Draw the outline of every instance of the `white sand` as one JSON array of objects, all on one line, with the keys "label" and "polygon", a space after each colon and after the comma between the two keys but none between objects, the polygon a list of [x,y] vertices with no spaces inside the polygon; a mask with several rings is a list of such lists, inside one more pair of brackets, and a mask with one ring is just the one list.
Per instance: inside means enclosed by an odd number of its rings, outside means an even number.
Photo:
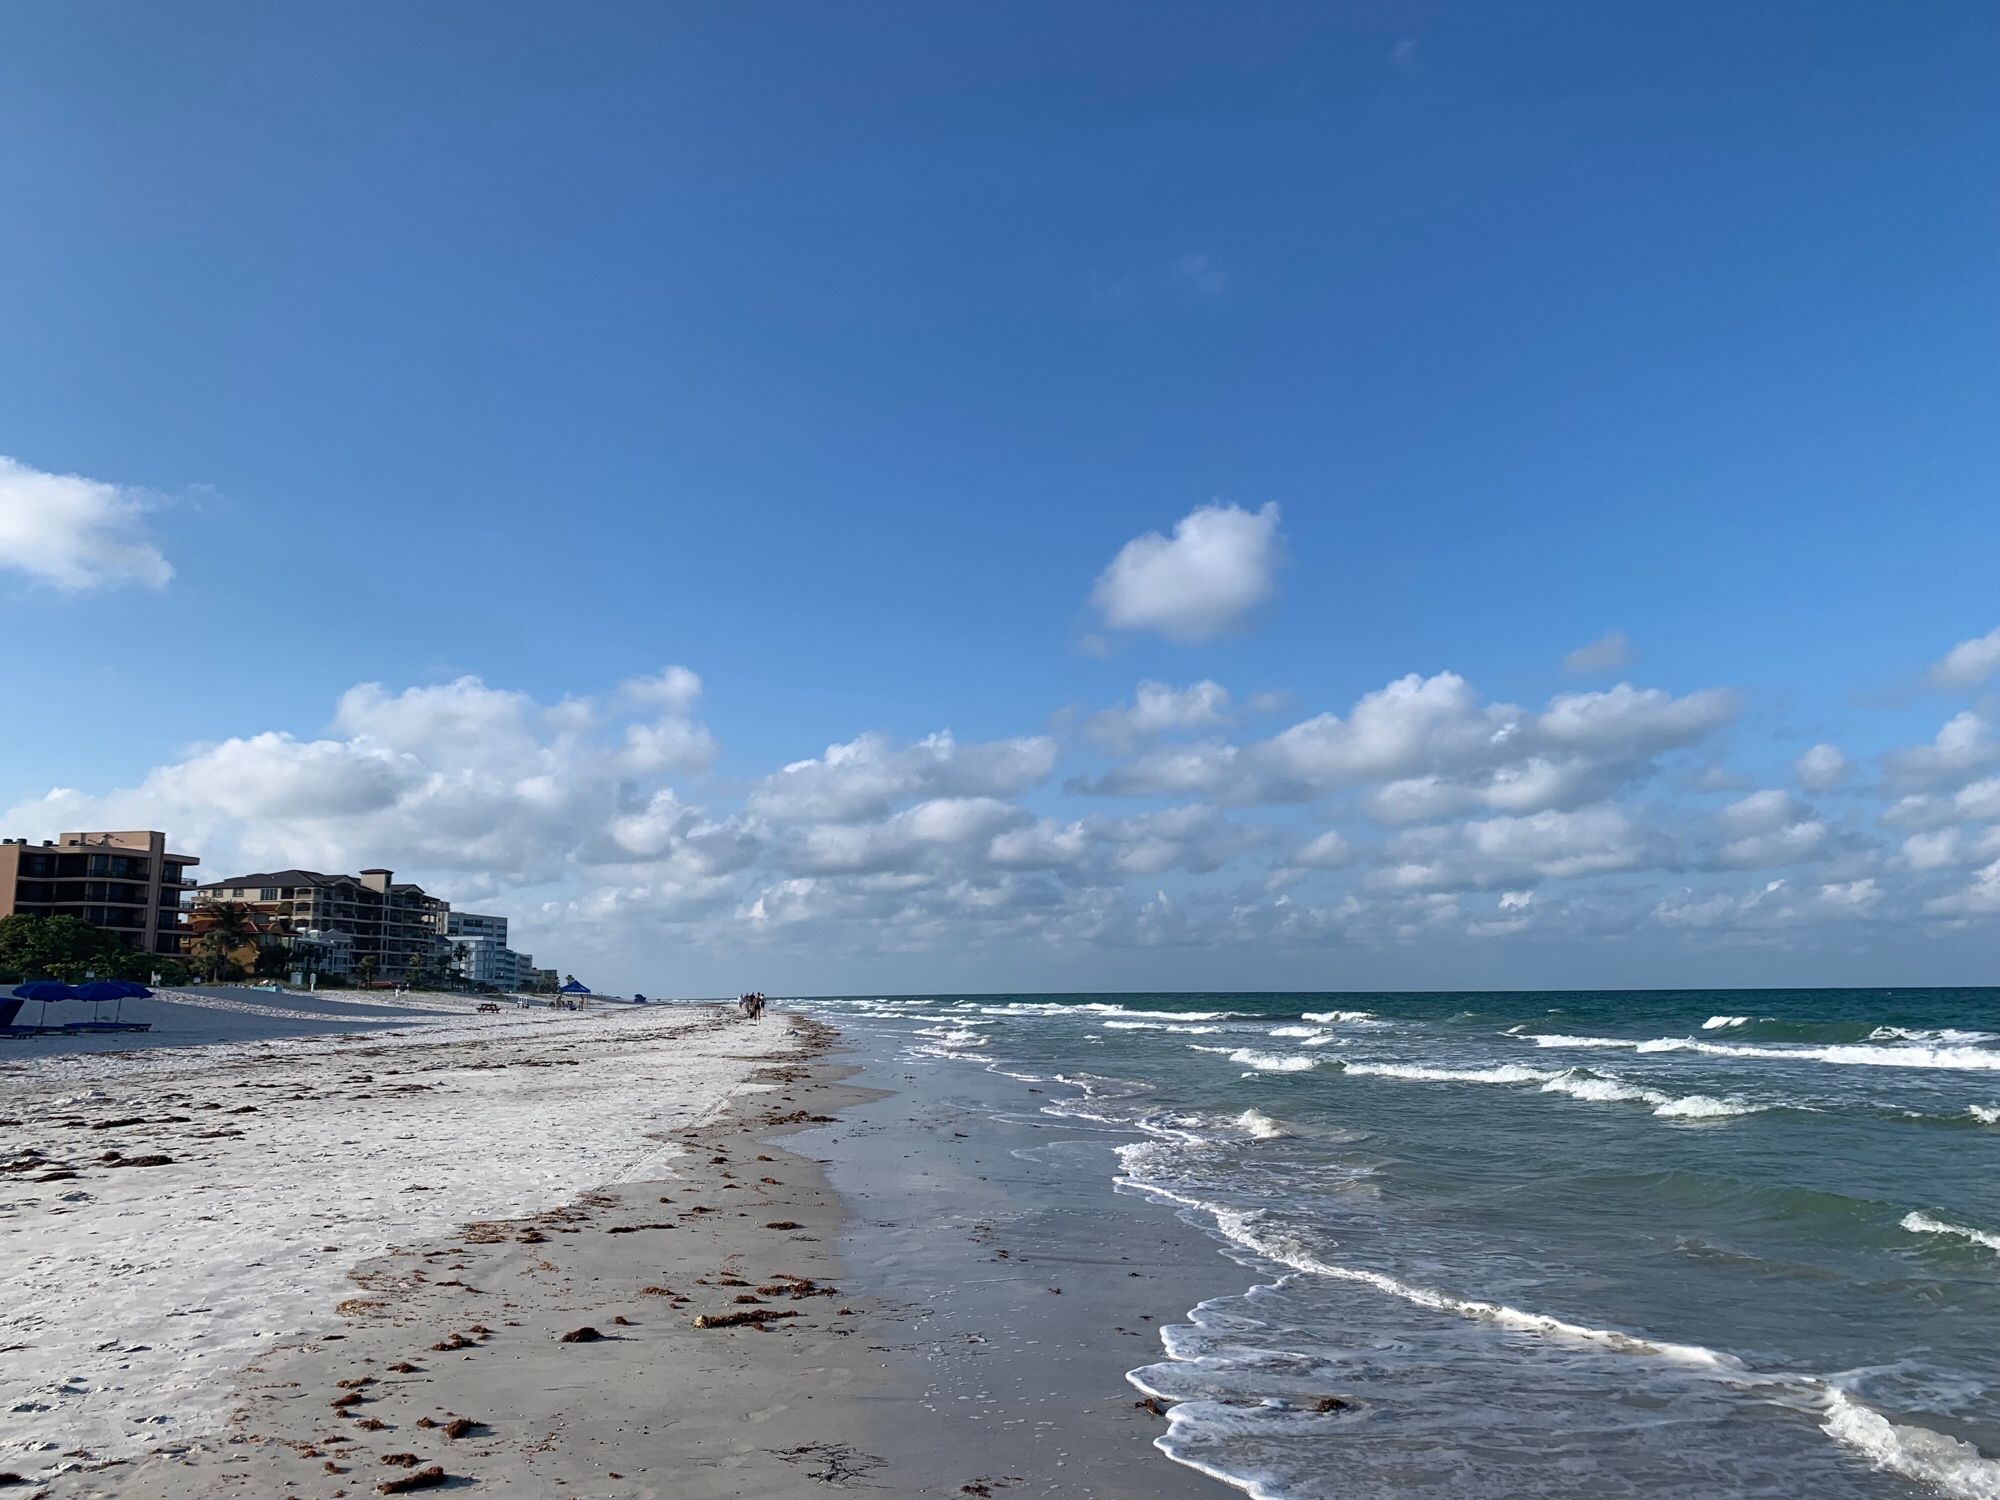
[{"label": "white sand", "polygon": [[[43,1167],[0,1173],[0,1467],[45,1473],[73,1449],[114,1459],[215,1430],[225,1415],[238,1372],[272,1341],[325,1325],[338,1301],[359,1291],[345,1276],[358,1261],[441,1235],[470,1218],[521,1216],[553,1207],[599,1183],[660,1177],[673,1151],[654,1135],[712,1117],[744,1084],[752,1052],[783,1044],[775,1026],[757,1034],[709,1009],[602,1009],[575,1014],[508,1010],[497,1016],[463,1015],[334,1038],[48,1057],[0,1073],[0,1119],[0,1165],[35,1149],[79,1178],[42,1182]],[[116,1168],[98,1160],[108,1152],[170,1155],[170,1165]],[[90,1124],[133,1116],[153,1123],[94,1130]]]}]

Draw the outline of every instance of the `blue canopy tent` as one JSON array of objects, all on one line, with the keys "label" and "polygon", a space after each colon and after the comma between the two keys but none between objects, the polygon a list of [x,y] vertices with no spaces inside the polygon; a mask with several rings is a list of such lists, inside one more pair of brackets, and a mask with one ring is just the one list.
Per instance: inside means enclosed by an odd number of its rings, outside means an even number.
[{"label": "blue canopy tent", "polygon": [[583,1000],[593,994],[588,986],[573,978],[561,985],[556,994],[568,1002],[568,1008],[578,1008]]}]

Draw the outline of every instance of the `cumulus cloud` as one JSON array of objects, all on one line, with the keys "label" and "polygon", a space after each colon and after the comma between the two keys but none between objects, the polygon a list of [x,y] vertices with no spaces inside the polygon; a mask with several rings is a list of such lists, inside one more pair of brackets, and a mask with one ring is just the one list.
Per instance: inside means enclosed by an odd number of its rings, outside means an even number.
[{"label": "cumulus cloud", "polygon": [[1091,598],[1109,627],[1120,630],[1154,631],[1181,642],[1199,642],[1241,624],[1247,614],[1272,596],[1282,553],[1278,506],[1268,503],[1255,513],[1232,504],[1212,504],[1195,509],[1177,523],[1171,538],[1151,531],[1125,544],[1097,580]]},{"label": "cumulus cloud", "polygon": [[1798,757],[1794,770],[1800,785],[1810,791],[1824,792],[1837,787],[1847,776],[1850,769],[1848,758],[1838,746],[1828,743],[1819,743],[1811,747]]},{"label": "cumulus cloud", "polygon": [[1803,862],[1823,852],[1832,830],[1814,815],[1812,809],[1782,790],[1768,789],[1752,793],[1727,807],[1720,817],[1726,837],[1715,858],[1724,868],[1772,868]]},{"label": "cumulus cloud", "polygon": [[1576,676],[1597,676],[1622,670],[1632,662],[1634,654],[1627,636],[1620,630],[1614,630],[1567,653],[1563,660],[1564,670]]},{"label": "cumulus cloud", "polygon": [[1968,884],[1947,894],[1933,898],[1925,903],[1925,910],[1936,915],[1966,917],[2000,916],[2000,858],[1978,870]]},{"label": "cumulus cloud", "polygon": [[1689,930],[1708,936],[1742,934],[1750,939],[1768,941],[1771,934],[1827,922],[1847,923],[1874,914],[1884,895],[1873,878],[1799,885],[1785,878],[1774,878],[1755,888],[1742,891],[1725,890],[1703,893],[1684,887],[1656,904],[1651,919],[1662,927]]},{"label": "cumulus cloud", "polygon": [[1046,780],[1054,769],[1058,747],[1048,736],[1033,736],[989,743],[960,744],[947,730],[897,750],[884,736],[870,734],[830,746],[820,757],[794,762],[762,780],[749,797],[751,811],[780,822],[832,822],[863,821],[881,816],[900,803],[926,797],[1010,797]]},{"label": "cumulus cloud", "polygon": [[593,737],[574,713],[465,676],[449,683],[395,690],[363,683],[343,694],[333,712],[333,736],[305,741],[275,730],[204,745],[152,771],[135,787],[96,796],[64,788],[18,804],[6,814],[10,825],[47,836],[59,828],[162,827],[199,854],[212,877],[233,873],[227,865],[299,863],[310,867],[409,866],[449,880],[452,871],[522,879],[556,878],[601,866],[651,861],[677,865],[692,878],[740,864],[743,830],[710,823],[667,790],[635,781],[615,722]]},{"label": "cumulus cloud", "polygon": [[685,716],[692,713],[702,691],[702,680],[696,673],[684,666],[670,665],[657,674],[628,679],[619,685],[618,696],[625,702],[675,716]]},{"label": "cumulus cloud", "polygon": [[0,565],[67,592],[128,583],[160,588],[172,578],[174,569],[146,533],[145,518],[150,505],[145,496],[124,487],[75,475],[43,472],[9,457],[0,456]]},{"label": "cumulus cloud", "polygon": [[1231,703],[1228,691],[1213,680],[1204,680],[1181,689],[1150,679],[1140,683],[1133,702],[1094,714],[1087,727],[1089,737],[1109,750],[1125,752],[1170,732],[1206,728],[1224,723]]},{"label": "cumulus cloud", "polygon": [[1523,817],[1498,817],[1410,830],[1391,839],[1384,848],[1384,863],[1371,879],[1376,886],[1404,890],[1443,890],[1499,886],[1525,887],[1541,880],[1564,879],[1635,869],[1654,861],[1647,838],[1624,810],[1605,805],[1568,812],[1546,811]]},{"label": "cumulus cloud", "polygon": [[1930,743],[1892,753],[1887,759],[1891,772],[1903,784],[1939,786],[1969,779],[1988,767],[2000,763],[2000,741],[1994,737],[1992,724],[1980,714],[1969,710],[1958,713],[1943,725]]},{"label": "cumulus cloud", "polygon": [[[471,677],[407,688],[365,682],[342,694],[319,735],[269,730],[193,747],[117,792],[55,791],[12,808],[6,832],[44,838],[63,828],[163,826],[215,876],[293,863],[333,869],[383,864],[459,900],[517,913],[528,941],[643,954],[670,928],[681,951],[734,955],[756,945],[871,964],[888,954],[1041,955],[1166,946],[1416,945],[1625,941],[1660,928],[1777,943],[1775,935],[1863,920],[1900,934],[1952,933],[2000,916],[2000,740],[1979,712],[1958,714],[1929,742],[1884,757],[1884,773],[1818,810],[1809,795],[1854,780],[1845,754],[1829,744],[1806,751],[1782,786],[1745,783],[1714,813],[1701,801],[1726,779],[1684,773],[1723,764],[1737,703],[1719,688],[1678,695],[1627,683],[1554,695],[1538,708],[1488,700],[1457,674],[1408,675],[1260,741],[1222,738],[1237,703],[1216,682],[1141,683],[1131,700],[1084,722],[1084,740],[1123,759],[1094,781],[1054,787],[1063,750],[1047,735],[964,743],[944,731],[910,742],[865,733],[758,777],[752,766],[709,781],[717,746],[697,717],[706,693],[693,671],[670,667],[585,696],[545,700]],[[1069,790],[1147,795],[1169,804],[1121,817],[1064,797]]]},{"label": "cumulus cloud", "polygon": [[1245,755],[1238,747],[1215,740],[1150,749],[1097,778],[1072,779],[1065,788],[1079,793],[1124,796],[1180,796],[1206,794],[1231,800],[1257,800],[1263,793],[1244,765]]},{"label": "cumulus cloud", "polygon": [[1931,668],[1931,677],[1936,684],[1946,689],[1964,689],[1978,686],[1994,676],[2000,669],[2000,626],[1984,635],[1961,641]]},{"label": "cumulus cloud", "polygon": [[1353,857],[1353,850],[1345,838],[1336,830],[1328,830],[1311,839],[1292,855],[1291,863],[1294,867],[1306,869],[1328,869],[1346,865]]}]

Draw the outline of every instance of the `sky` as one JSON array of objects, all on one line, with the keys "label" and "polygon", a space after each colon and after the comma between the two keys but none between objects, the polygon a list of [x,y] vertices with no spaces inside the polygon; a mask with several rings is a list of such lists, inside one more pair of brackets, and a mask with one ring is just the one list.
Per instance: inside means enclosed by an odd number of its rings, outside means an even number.
[{"label": "sky", "polygon": [[0,754],[0,832],[159,826],[213,878],[267,867],[391,867],[467,908],[510,914],[517,946],[598,986],[652,993],[1971,984],[2000,974],[2000,197],[2000,34],[1986,5],[1286,4],[357,4],[77,3],[0,13],[0,617],[14,730]]}]

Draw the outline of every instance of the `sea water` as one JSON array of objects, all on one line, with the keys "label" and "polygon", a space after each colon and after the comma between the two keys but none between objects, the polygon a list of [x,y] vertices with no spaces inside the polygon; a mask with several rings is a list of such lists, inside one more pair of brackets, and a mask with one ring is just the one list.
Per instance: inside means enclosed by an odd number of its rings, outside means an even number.
[{"label": "sea water", "polygon": [[1168,1324],[1128,1381],[1172,1405],[1157,1446],[1169,1457],[1257,1496],[1536,1495],[2000,1496],[2000,991],[1794,991],[841,998],[808,1002],[869,1052],[948,1079],[958,1069],[1011,1091],[1020,1117],[1095,1133],[1106,1149],[1060,1157],[1102,1177],[1077,1187],[1118,1211],[1177,1216],[1209,1236],[1213,1294]]}]

